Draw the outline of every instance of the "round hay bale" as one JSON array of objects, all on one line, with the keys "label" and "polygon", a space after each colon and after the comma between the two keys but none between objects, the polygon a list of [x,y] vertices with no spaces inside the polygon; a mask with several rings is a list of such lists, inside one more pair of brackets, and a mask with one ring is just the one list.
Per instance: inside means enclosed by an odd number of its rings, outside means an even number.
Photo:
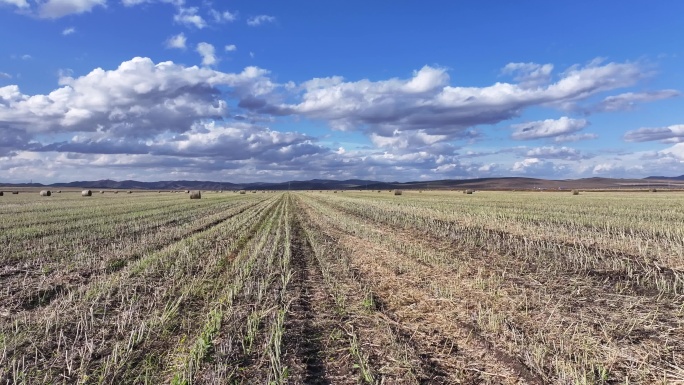
[{"label": "round hay bale", "polygon": [[115,191],[114,194],[118,194],[118,191]]},{"label": "round hay bale", "polygon": [[84,197],[88,197],[92,196],[92,191],[90,190],[83,190],[81,193],[82,196]]},{"label": "round hay bale", "polygon": [[579,195],[579,190],[572,190],[572,195]]},{"label": "round hay bale", "polygon": [[652,188],[648,191],[653,193],[657,192],[657,189],[656,188]]},{"label": "round hay bale", "polygon": [[395,196],[398,195],[402,195],[402,190],[395,189],[393,192]]},{"label": "round hay bale", "polygon": [[199,191],[193,191],[190,195],[190,199],[201,199],[201,192]]},{"label": "round hay bale", "polygon": [[0,196],[3,196],[4,194],[4,192],[0,191]]},{"label": "round hay bale", "polygon": [[58,190],[57,193],[62,193],[62,191],[60,190]]},{"label": "round hay bale", "polygon": [[100,194],[104,194],[106,192],[104,190],[100,190]]},{"label": "round hay bale", "polygon": [[40,191],[40,196],[47,196],[47,197],[51,196],[51,191],[47,190],[44,190]]},{"label": "round hay bale", "polygon": [[246,191],[245,190],[241,190],[240,189],[239,194],[246,194]]},{"label": "round hay bale", "polygon": [[464,193],[467,194],[473,194],[474,191],[472,190],[465,190]]},{"label": "round hay bale", "polygon": [[132,191],[128,190],[130,191],[127,191],[127,194],[132,194]]},{"label": "round hay bale", "polygon": [[185,193],[190,193],[190,191],[189,190],[185,190]]},{"label": "round hay bale", "polygon": [[20,193],[17,191],[13,191],[12,193],[13,195],[17,195]]}]

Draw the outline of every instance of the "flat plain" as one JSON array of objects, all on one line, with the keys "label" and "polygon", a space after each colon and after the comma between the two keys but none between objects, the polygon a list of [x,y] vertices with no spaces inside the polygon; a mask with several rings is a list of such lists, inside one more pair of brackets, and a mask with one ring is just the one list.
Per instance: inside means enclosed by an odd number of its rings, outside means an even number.
[{"label": "flat plain", "polygon": [[684,192],[508,192],[404,191],[400,196],[388,191],[203,192],[201,200],[190,200],[186,193],[107,191],[83,198],[79,191],[64,191],[45,198],[32,190],[0,197],[0,384],[82,383],[87,384],[231,384],[684,384]]}]

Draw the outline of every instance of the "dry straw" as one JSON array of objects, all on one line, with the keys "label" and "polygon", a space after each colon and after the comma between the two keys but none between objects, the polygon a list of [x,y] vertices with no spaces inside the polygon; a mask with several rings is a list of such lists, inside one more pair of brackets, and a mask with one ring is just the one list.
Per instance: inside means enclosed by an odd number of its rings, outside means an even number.
[{"label": "dry straw", "polygon": [[201,199],[201,192],[199,191],[193,191],[190,195],[190,199]]},{"label": "dry straw", "polygon": [[92,196],[92,191],[90,190],[83,190],[81,193],[81,195],[85,197],[89,197]]}]

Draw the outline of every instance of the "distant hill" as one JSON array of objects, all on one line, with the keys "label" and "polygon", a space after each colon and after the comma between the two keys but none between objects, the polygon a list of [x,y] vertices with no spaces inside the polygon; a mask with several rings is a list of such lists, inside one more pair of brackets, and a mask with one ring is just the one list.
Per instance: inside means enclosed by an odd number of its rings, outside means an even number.
[{"label": "distant hill", "polygon": [[532,178],[516,177],[485,178],[454,180],[415,181],[409,182],[384,182],[368,180],[353,179],[340,181],[319,179],[273,183],[264,182],[248,183],[238,183],[207,181],[189,181],[185,180],[173,181],[144,182],[131,180],[117,181],[112,180],[78,181],[45,185],[37,183],[23,184],[0,184],[3,188],[80,188],[103,189],[146,190],[300,190],[356,190],[367,189],[371,190],[408,189],[442,189],[525,190],[592,189],[610,189],[652,187],[664,186],[677,187],[684,187],[684,183],[680,184],[671,182],[684,181],[684,175],[677,177],[663,177],[657,176],[640,179],[589,178],[569,180],[552,180]]},{"label": "distant hill", "polygon": [[650,176],[644,179],[654,180],[652,179],[660,180],[679,181],[684,181],[684,175],[680,175],[680,176],[671,177],[659,176]]}]

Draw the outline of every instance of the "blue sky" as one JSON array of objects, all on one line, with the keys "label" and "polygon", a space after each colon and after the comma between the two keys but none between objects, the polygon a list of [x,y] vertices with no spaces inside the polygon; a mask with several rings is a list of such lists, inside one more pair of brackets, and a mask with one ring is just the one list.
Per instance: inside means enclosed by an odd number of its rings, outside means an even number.
[{"label": "blue sky", "polygon": [[683,2],[497,1],[368,2],[356,1],[241,1],[219,2],[179,0],[0,0],[0,182],[47,182],[97,179],[259,181],[366,178],[390,181],[449,179],[503,176],[523,176],[559,179],[591,177],[637,177],[684,174],[684,98]]}]

